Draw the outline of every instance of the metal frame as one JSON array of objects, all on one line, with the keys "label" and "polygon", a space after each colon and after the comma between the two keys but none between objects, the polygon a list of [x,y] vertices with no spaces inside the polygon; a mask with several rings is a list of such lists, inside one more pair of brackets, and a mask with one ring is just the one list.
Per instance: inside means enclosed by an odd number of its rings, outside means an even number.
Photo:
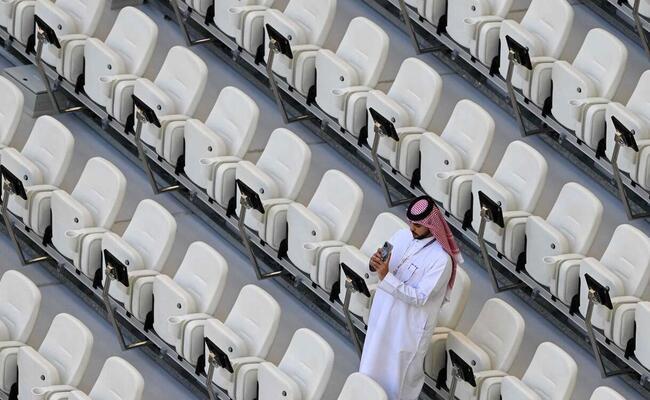
[{"label": "metal frame", "polygon": [[177,21],[179,26],[181,30],[186,43],[188,47],[206,43],[213,42],[215,38],[207,37],[192,39],[186,26],[189,15],[189,9],[182,13],[178,4],[176,1],[170,1],[169,3],[173,10]]},{"label": "metal frame", "polygon": [[627,0],[623,1],[617,0],[591,0],[583,3],[606,19],[614,26],[627,36],[634,40],[639,40],[638,43],[644,50],[649,58],[650,56],[650,19],[645,17],[641,16],[639,12],[640,0]]},{"label": "metal frame", "polygon": [[412,44],[417,54],[430,53],[443,50],[446,48],[440,44],[427,47],[422,47],[417,37],[417,34],[408,14],[407,7],[405,0],[398,0],[400,9],[401,15],[406,27]]},{"label": "metal frame", "polygon": [[343,310],[345,314],[349,334],[352,340],[358,355],[361,356],[362,352],[362,346],[356,330],[352,321],[352,317],[349,309],[350,305],[351,297],[353,293],[357,292],[352,283],[351,279],[346,277],[345,283],[346,293],[343,305]]},{"label": "metal frame", "polygon": [[618,165],[618,159],[621,147],[623,146],[622,142],[620,138],[621,134],[616,132],[615,144],[611,160],[615,179],[618,189],[619,197],[624,206],[628,219],[634,220],[635,219],[646,218],[650,217],[650,211],[640,212],[636,213],[632,210],[632,206],[628,197],[626,189],[622,182],[622,175]]},{"label": "metal frame", "polygon": [[453,365],[452,370],[452,379],[450,383],[448,400],[456,400],[455,392],[456,392],[458,380],[460,379],[460,371],[458,367]]},{"label": "metal frame", "polygon": [[212,383],[215,370],[217,366],[215,357],[213,353],[209,351],[206,361],[208,365],[208,371],[206,375],[206,384],[208,392],[209,398],[211,400],[217,400],[218,398],[216,394]]}]

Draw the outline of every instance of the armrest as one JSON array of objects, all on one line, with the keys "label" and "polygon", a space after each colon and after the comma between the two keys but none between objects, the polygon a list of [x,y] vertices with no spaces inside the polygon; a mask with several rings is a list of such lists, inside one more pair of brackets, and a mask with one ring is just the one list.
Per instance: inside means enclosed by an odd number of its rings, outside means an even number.
[{"label": "armrest", "polygon": [[512,376],[508,376],[503,379],[501,385],[501,392],[503,397],[516,399],[537,400],[542,400],[540,396],[527,385],[518,378]]},{"label": "armrest", "polygon": [[436,173],[434,177],[435,184],[440,192],[447,194],[449,194],[451,189],[451,182],[456,178],[462,176],[467,176],[476,174],[477,172],[473,170],[467,169],[460,169],[460,170],[440,172]]},{"label": "armrest", "polygon": [[569,107],[573,107],[573,111],[577,116],[577,121],[580,123],[584,122],[585,115],[590,107],[597,105],[605,105],[611,101],[607,98],[595,97],[591,97],[589,98],[577,99],[573,99],[569,101]]},{"label": "armrest", "polygon": [[177,339],[181,339],[181,336],[186,324],[193,321],[207,320],[215,317],[204,313],[194,313],[181,316],[172,316],[168,318],[170,334]]},{"label": "armrest", "polygon": [[[510,212],[508,217],[504,214],[505,229],[503,250],[505,257],[512,261],[517,261],[517,257],[525,250],[525,237],[526,227],[530,214],[522,212]],[[519,215],[515,214],[522,213]]]},{"label": "armrest", "polygon": [[110,98],[114,97],[116,87],[118,83],[132,81],[134,86],[136,80],[139,78],[137,75],[129,74],[118,74],[116,75],[105,75],[99,76],[99,81],[101,85],[103,94]]},{"label": "armrest", "polygon": [[76,390],[71,392],[70,392],[68,396],[68,400],[92,400],[88,395],[78,390]]},{"label": "armrest", "polygon": [[532,68],[531,78],[528,83],[528,91],[523,94],[527,96],[537,105],[541,107],[546,99],[551,95],[551,82],[553,66],[557,60],[551,57],[532,57],[531,60]]},{"label": "armrest", "polygon": [[109,231],[105,228],[97,227],[92,227],[90,228],[86,228],[74,230],[69,230],[65,232],[65,237],[69,240],[70,246],[75,248],[77,253],[84,238],[89,235],[96,234],[101,234]]},{"label": "armrest", "polygon": [[72,391],[77,390],[77,388],[69,385],[50,385],[52,386],[36,387],[32,388],[33,400],[46,400],[52,395],[58,393],[63,393]]},{"label": "armrest", "polygon": [[475,17],[467,17],[463,21],[467,36],[476,39],[477,33],[481,28],[485,24],[492,22],[499,22],[503,21],[503,18],[496,16],[479,16]]},{"label": "armrest", "polygon": [[302,397],[300,389],[296,382],[284,372],[270,362],[262,362],[258,368],[258,379],[260,392],[268,393],[271,398],[281,398],[285,400],[300,400]]},{"label": "armrest", "polygon": [[310,260],[312,265],[314,265],[319,261],[320,255],[322,251],[328,248],[338,247],[339,252],[346,244],[344,242],[336,240],[325,240],[327,241],[313,242],[308,242],[303,245],[305,252],[306,257]]},{"label": "armrest", "polygon": [[506,377],[509,375],[503,371],[497,370],[487,370],[483,371],[479,371],[474,374],[475,376],[476,386],[475,390],[477,394],[477,398],[479,397],[481,392],[483,383],[488,379],[493,378],[501,378]]},{"label": "armrest", "polygon": [[209,181],[214,179],[214,172],[221,164],[231,163],[235,164],[242,160],[238,157],[234,156],[218,156],[216,157],[203,158],[199,159],[199,163],[201,166],[201,170],[203,175],[205,179]]},{"label": "armrest", "polygon": [[64,35],[61,35],[58,39],[62,49],[64,48],[67,43],[76,40],[85,40],[89,37],[88,36],[83,34],[68,34]]},{"label": "armrest", "polygon": [[186,115],[180,114],[173,114],[171,115],[166,115],[158,117],[158,119],[161,125],[161,131],[164,131],[166,125],[172,122],[179,121],[185,121],[191,118],[191,117]]},{"label": "armrest", "polygon": [[369,92],[372,88],[365,86],[348,86],[350,87],[330,89],[331,94],[335,101],[336,106],[339,110],[343,111],[348,99],[351,94],[362,92]]},{"label": "armrest", "polygon": [[19,348],[27,345],[23,343],[18,341],[0,341],[0,351],[1,351],[12,348]]},{"label": "armrest", "polygon": [[321,47],[316,45],[310,44],[299,44],[301,45],[296,45],[291,47],[292,52],[294,56],[294,60],[300,53],[307,52],[316,52],[321,49]]},{"label": "armrest", "polygon": [[242,28],[243,21],[246,14],[255,11],[264,11],[269,7],[262,6],[253,5],[249,6],[230,7],[227,11],[233,24],[238,30]]}]

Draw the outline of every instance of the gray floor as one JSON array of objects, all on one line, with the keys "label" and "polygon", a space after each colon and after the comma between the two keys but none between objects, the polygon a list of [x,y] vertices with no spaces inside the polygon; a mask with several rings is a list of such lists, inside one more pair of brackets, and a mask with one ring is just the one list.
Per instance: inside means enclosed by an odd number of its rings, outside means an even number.
[{"label": "gray floor", "polygon": [[[123,231],[139,201],[145,198],[153,198],[173,212],[178,224],[177,239],[164,271],[169,274],[174,273],[189,243],[196,240],[204,240],[222,253],[229,263],[229,280],[216,316],[224,319],[242,285],[257,282],[247,260],[201,221],[204,217],[190,213],[169,195],[153,196],[145,177],[139,167],[122,156],[73,115],[57,116],[76,136],[75,157],[63,187],[71,190],[85,162],[91,157],[99,155],[111,160],[122,169],[128,180],[127,195],[114,230],[119,233]],[[35,332],[29,343],[36,346],[40,343],[53,316],[60,312],[68,312],[82,319],[93,331],[96,341],[90,368],[82,381],[82,389],[90,389],[106,356],[119,354],[137,366],[146,378],[146,399],[195,397],[158,367],[156,363],[137,351],[121,353],[108,323],[98,316],[39,266],[31,266],[20,269],[39,284],[45,299]],[[526,336],[511,372],[521,377],[538,344],[545,341],[555,342],[569,352],[579,364],[579,378],[574,399],[587,399],[595,387],[605,384],[614,388],[630,399],[644,398],[616,377],[602,382],[591,354],[576,345],[523,301],[512,294],[499,295],[517,308],[526,319]],[[336,356],[334,372],[324,399],[336,399],[345,378],[358,367],[358,360],[348,340],[336,333],[301,303],[273,282],[258,283],[272,294],[283,307],[280,331],[271,351],[270,360],[276,362],[280,359],[294,331],[300,327],[308,327],[322,335],[334,348]],[[340,169],[355,179],[364,190],[365,198],[362,215],[351,240],[352,244],[360,244],[376,215],[387,209],[376,183],[360,172],[304,126],[294,124],[289,127],[310,145],[312,152],[312,165],[299,201],[308,201],[323,173],[330,168]],[[591,254],[597,257],[601,255],[615,227],[627,221],[622,208],[615,197],[605,191],[577,168],[536,138],[527,138],[547,159],[550,169],[546,187],[536,213],[540,215],[547,215],[563,183],[576,180],[591,189],[603,202],[605,210],[602,226]],[[497,135],[484,169],[488,172],[494,171],[507,144],[520,138],[513,119],[480,94],[475,88],[431,56],[420,56],[443,75],[444,85],[443,96],[430,130],[438,133],[442,130],[456,102],[463,98],[470,98],[485,107],[493,116],[497,124]],[[274,103],[229,67],[223,64],[205,47],[192,48],[209,65],[209,80],[203,100],[197,113],[198,118],[206,117],[220,89],[231,84],[246,91],[257,101],[262,113],[258,131],[246,158],[256,160],[274,128],[283,126]],[[339,42],[350,19],[360,15],[367,16],[385,28],[391,39],[391,53],[381,79],[392,79],[403,59],[414,55],[407,36],[358,0],[339,0],[336,21],[325,47],[334,49]],[[147,5],[142,7],[160,26],[159,43],[146,77],[154,78],[170,46],[184,44],[178,26],[165,19],[155,6]],[[465,266],[472,279],[473,286],[471,298],[459,327],[463,332],[469,328],[485,300],[493,296],[485,271],[469,260]],[[575,32],[568,47],[566,58],[572,59],[589,27],[604,25],[602,21],[576,1]],[[649,65],[638,47],[625,38],[630,52],[630,64],[617,99],[626,100],[639,76]],[[0,242],[2,271],[17,266],[15,255],[6,237],[2,235]],[[21,147],[33,123],[32,118],[24,117],[12,146]],[[117,13],[110,10],[103,19],[97,36],[105,37]],[[636,221],[634,225],[649,233],[648,223]],[[283,8],[287,0],[277,0],[276,7]]]}]

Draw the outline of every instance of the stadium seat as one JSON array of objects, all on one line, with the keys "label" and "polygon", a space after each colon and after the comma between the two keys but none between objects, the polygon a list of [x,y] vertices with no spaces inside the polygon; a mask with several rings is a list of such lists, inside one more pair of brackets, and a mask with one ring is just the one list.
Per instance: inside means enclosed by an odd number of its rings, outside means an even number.
[{"label": "stadium seat", "polygon": [[[572,64],[565,61],[557,61],[545,67],[552,68],[551,77],[553,84],[551,113],[556,120],[568,129],[575,132],[576,136],[592,148],[596,148],[597,144],[587,140],[584,133],[595,131],[605,131],[604,118],[595,116],[594,113],[604,113],[603,108],[593,108],[594,105],[607,103],[612,99],[621,81],[627,61],[627,50],[624,44],[612,34],[600,28],[596,28],[589,31],[580,50]],[[602,126],[590,126],[591,121],[601,121]]]},{"label": "stadium seat", "polygon": [[[68,43],[79,40],[85,40],[94,35],[104,10],[105,0],[58,0],[54,2],[50,0],[36,0],[34,13],[50,27],[55,31],[60,49],[47,42],[43,44],[42,53],[42,60],[57,70],[62,75],[63,67],[68,61],[65,56],[74,56],[65,49]],[[35,43],[39,44],[38,36],[35,36]]]},{"label": "stadium seat", "polygon": [[505,229],[501,228],[493,222],[487,222],[485,230],[485,242],[493,243],[499,252],[503,253],[506,246],[507,232],[511,229],[509,225],[514,218],[528,217],[533,211],[544,187],[548,168],[546,160],[539,152],[529,145],[521,141],[515,141],[509,144],[493,176],[483,173],[474,174],[472,183],[473,210],[472,225],[473,229],[478,232],[481,220],[480,213],[479,192],[482,192],[494,201],[499,203],[502,209]]},{"label": "stadium seat", "polygon": [[491,147],[495,129],[495,123],[490,114],[477,104],[469,100],[464,99],[457,103],[441,135],[430,132],[423,134],[420,139],[421,165],[421,172],[420,184],[426,193],[442,204],[443,208],[458,219],[462,219],[464,214],[471,206],[471,185],[473,176],[482,168]]},{"label": "stadium seat", "polygon": [[485,379],[480,389],[481,395],[480,400],[538,400],[542,399],[555,400],[571,400],[577,379],[578,367],[574,359],[561,348],[550,342],[544,342],[539,345],[529,365],[521,379],[514,376],[496,377]]},{"label": "stadium seat", "polygon": [[[647,105],[650,100],[650,70],[643,73],[632,95],[625,106],[617,102],[611,102],[604,105],[605,111],[606,136],[605,143],[607,157],[612,160],[616,134],[611,117],[615,117],[629,129],[633,131],[639,152],[621,146],[617,163],[620,170],[628,173],[633,181],[637,182],[646,189],[650,190],[650,110],[647,109]],[[602,138],[603,132],[589,132],[593,138],[591,142],[598,143]]]},{"label": "stadium seat", "polygon": [[[372,108],[384,117],[393,122],[400,140],[396,142],[392,139],[385,137],[380,138],[378,154],[389,161],[392,167],[409,179],[420,163],[420,142],[421,134],[428,130],[441,95],[443,83],[439,74],[425,62],[415,58],[407,58],[403,62],[389,91],[385,93],[379,90],[372,90],[367,93],[367,109]],[[367,124],[368,142],[371,146],[375,136],[373,119],[368,111],[360,125]],[[351,117],[357,117],[349,113],[345,125],[348,130],[354,133],[359,132],[362,126],[355,125],[362,121],[356,121]]]},{"label": "stadium seat", "polygon": [[33,389],[34,399],[43,400],[99,400],[103,399],[124,400],[139,400],[143,397],[144,385],[144,379],[137,369],[125,360],[119,357],[114,356],[107,359],[104,363],[97,379],[92,387],[91,391],[87,394],[78,389],[73,386],[67,385],[59,385],[40,387]]},{"label": "stadium seat", "polygon": [[183,0],[189,4],[193,3],[193,7],[199,14],[206,15],[209,7],[213,5],[214,9],[214,24],[224,33],[235,40],[239,47],[247,49],[252,47],[251,42],[257,38],[261,39],[264,34],[264,21],[265,13],[273,4],[276,0],[225,0],[221,1],[199,0]]},{"label": "stadium seat", "polygon": [[[234,370],[233,375],[222,368],[217,368],[213,377],[213,382],[226,390],[233,399],[245,399],[242,394],[235,392],[235,385],[240,368],[251,363],[262,363],[267,356],[278,330],[281,313],[281,307],[271,295],[256,285],[247,285],[242,288],[232,309],[224,322],[214,318],[205,321],[204,333],[206,338],[210,340],[228,355]],[[198,342],[203,352],[203,336]],[[209,366],[205,365],[206,374]],[[209,351],[206,346],[205,355]]]},{"label": "stadium seat", "polygon": [[328,343],[316,333],[306,328],[301,328],[296,331],[283,357],[277,366],[269,362],[247,364],[241,367],[237,376],[236,389],[238,399],[249,399],[257,393],[257,385],[259,385],[259,400],[268,400],[280,398],[303,400],[321,400],[332,371],[334,360],[334,352]]},{"label": "stadium seat", "polygon": [[41,301],[41,292],[35,283],[18,271],[10,270],[3,274],[0,280],[0,391],[9,393],[12,387],[17,381],[17,355],[20,347],[24,346],[31,334],[39,312]]},{"label": "stadium seat", "polygon": [[536,216],[512,219],[507,233],[505,256],[515,262],[525,245],[526,255],[525,268],[529,275],[539,283],[548,288],[553,295],[561,299],[567,299],[566,291],[574,292],[578,279],[577,273],[573,276],[565,274],[565,270],[572,264],[577,265],[590,249],[595,238],[602,218],[603,206],[599,199],[590,191],[578,183],[571,182],[564,185],[556,201],[546,219]]},{"label": "stadium seat", "polygon": [[[265,210],[264,215],[255,210],[249,210],[246,216],[246,225],[257,232],[261,239],[277,250],[282,240],[286,238],[286,216],[287,208],[297,197],[308,173],[311,162],[311,151],[308,145],[294,133],[284,128],[278,128],[271,135],[258,161],[254,164],[247,160],[243,160],[236,164],[235,176],[258,193]],[[239,191],[235,198],[237,216],[240,212]],[[234,181],[226,182],[225,187],[229,188],[234,186]]]},{"label": "stadium seat", "polygon": [[[107,250],[128,268],[129,282],[128,288],[116,281],[112,283],[109,294],[117,301],[125,304],[127,311],[131,312],[133,304],[145,299],[132,299],[131,296],[137,293],[146,297],[143,293],[134,292],[134,280],[143,276],[156,274],[162,270],[172,248],[176,234],[177,224],[171,213],[158,203],[146,198],[139,203],[125,231],[121,236],[113,232],[105,232],[96,240],[85,238],[82,242],[82,249],[87,248],[99,250],[100,256]],[[105,277],[105,259],[102,264],[102,277]],[[165,337],[165,332],[161,332],[160,336]]]},{"label": "stadium seat", "polygon": [[10,146],[0,150],[0,157],[3,166],[21,180],[27,195],[26,200],[16,196],[11,197],[8,204],[8,210],[22,219],[25,224],[35,232],[42,236],[46,228],[50,223],[50,202],[49,197],[53,191],[57,190],[67,171],[71,161],[75,140],[70,131],[60,122],[49,116],[41,116],[35,122],[31,132],[21,152]]},{"label": "stadium seat", "polygon": [[609,387],[601,386],[595,390],[589,400],[626,400],[624,397]]},{"label": "stadium seat", "polygon": [[10,37],[14,38],[19,42],[23,44],[27,44],[29,38],[34,32],[34,23],[35,1],[31,0],[15,0],[13,1],[4,1],[0,2],[0,26],[6,29]]},{"label": "stadium seat", "polygon": [[295,202],[289,205],[287,213],[288,235],[287,239],[288,245],[287,255],[293,264],[302,271],[310,275],[312,281],[328,291],[338,279],[340,262],[339,255],[342,248],[350,236],[357,222],[360,213],[363,200],[363,191],[350,177],[337,170],[329,170],[324,175],[317,189],[307,207],[299,203]]},{"label": "stadium seat", "polygon": [[379,384],[369,377],[356,371],[348,377],[337,400],[357,400],[361,399],[380,400],[389,400],[383,388]]},{"label": "stadium seat", "polygon": [[19,349],[17,358],[18,372],[18,400],[34,399],[32,389],[46,386],[61,385],[78,386],[85,372],[90,359],[93,343],[93,336],[91,331],[78,319],[68,314],[62,313],[55,316],[38,350],[36,350],[30,346],[24,346]]},{"label": "stadium seat", "polygon": [[[376,86],[387,59],[389,47],[389,38],[385,31],[369,19],[362,17],[352,19],[335,53],[327,49],[321,49],[314,54],[316,71],[316,102],[324,112],[337,120],[341,126],[345,127],[348,120],[353,117],[358,121],[365,122],[366,116],[366,103],[365,99],[368,92]],[[313,62],[308,59],[304,62]]]},{"label": "stadium seat", "polygon": [[0,117],[0,150],[5,147],[10,145],[15,133],[23,112],[24,96],[22,92],[17,86],[10,82],[7,78],[0,76],[0,107],[3,111]]},{"label": "stadium seat", "polygon": [[[650,0],[640,0],[639,13],[641,15],[647,18],[650,18]],[[633,2],[629,3],[628,1],[628,4],[634,4],[634,0]]]},{"label": "stadium seat", "polygon": [[448,2],[447,17],[447,32],[451,38],[461,46],[469,49],[471,55],[481,60],[489,59],[486,54],[498,55],[498,30],[491,29],[491,23],[504,21],[513,4],[513,0],[456,0]]},{"label": "stadium seat", "polygon": [[65,64],[61,75],[71,82],[76,83],[78,75],[83,71],[84,79],[83,89],[90,99],[105,108],[106,112],[122,124],[126,122],[127,118],[133,111],[133,105],[131,97],[135,81],[143,75],[151,59],[158,37],[158,28],[155,22],[143,12],[133,7],[124,7],[119,13],[108,35],[104,41],[94,37],[74,42],[74,47],[68,46],[74,54],[70,63]]},{"label": "stadium seat", "polygon": [[420,16],[424,18],[433,24],[433,25],[438,26],[441,18],[446,14],[446,6],[447,8],[446,0],[405,0],[405,4],[415,8]]},{"label": "stadium seat", "polygon": [[[369,270],[370,257],[387,241],[398,231],[402,229],[409,229],[408,224],[397,216],[389,212],[384,212],[377,216],[369,232],[360,248],[348,244],[344,245],[340,252],[340,263],[346,265],[363,278],[369,289],[373,292],[379,281],[377,273]],[[367,324],[370,305],[370,299],[363,294],[354,292],[351,296],[349,309],[351,313],[362,317]],[[340,278],[339,287],[339,300],[343,303],[345,299],[347,291],[345,286],[346,278],[341,267],[339,274]]]},{"label": "stadium seat", "polygon": [[107,232],[113,224],[121,206],[124,198],[126,187],[126,179],[120,170],[108,161],[100,157],[94,157],[87,162],[75,187],[70,194],[60,189],[47,194],[41,201],[51,201],[52,220],[51,225],[52,243],[59,253],[72,261],[75,266],[80,267],[81,253],[86,250],[82,245],[86,236],[94,234]]},{"label": "stadium seat", "polygon": [[[456,392],[456,397],[461,400],[479,399],[481,394],[480,389],[484,380],[491,377],[506,376],[518,352],[523,338],[525,327],[525,322],[521,315],[512,306],[497,298],[492,298],[486,302],[467,335],[457,331],[453,331],[448,334],[446,345],[447,352],[452,350],[473,368],[477,385],[475,389],[464,381],[459,381]],[[447,367],[447,387],[451,382],[453,368],[448,356]]]},{"label": "stadium seat", "polygon": [[646,369],[650,369],[650,341],[647,340],[647,333],[650,332],[650,302],[646,301],[636,304],[635,314],[636,332],[637,330],[635,356]]},{"label": "stadium seat", "polygon": [[[184,172],[195,184],[204,189],[220,204],[225,207],[229,198],[227,189],[229,189],[230,196],[234,195],[234,188],[221,188],[224,198],[217,198],[214,194],[215,190],[213,186],[217,176],[222,178],[223,174],[220,169],[221,164],[235,163],[241,160],[247,152],[257,128],[260,112],[259,108],[253,99],[237,88],[230,86],[222,89],[212,109],[205,122],[195,119],[190,119],[185,122],[182,132],[185,143],[185,163]],[[234,185],[234,177],[230,177],[227,181]],[[171,158],[167,161],[177,162]],[[228,172],[234,175],[234,170]]]}]

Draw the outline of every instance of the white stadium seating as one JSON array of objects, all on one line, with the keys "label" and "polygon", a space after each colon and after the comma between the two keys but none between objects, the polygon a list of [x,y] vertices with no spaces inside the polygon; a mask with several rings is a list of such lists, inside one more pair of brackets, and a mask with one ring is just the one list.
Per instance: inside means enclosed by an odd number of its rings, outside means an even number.
[{"label": "white stadium seating", "polygon": [[337,400],[358,400],[362,398],[374,400],[389,400],[383,388],[372,379],[358,372],[350,375],[347,379]]},{"label": "white stadium seating", "polygon": [[[21,90],[8,80],[7,78],[0,76],[0,109],[4,110],[0,118],[0,150],[5,147],[10,145],[15,133],[23,111],[24,100],[24,96]],[[1,161],[1,153],[0,158]]]},{"label": "white stadium seating", "polygon": [[405,4],[406,4],[417,9],[418,14],[433,24],[433,25],[438,26],[441,18],[446,14],[447,8],[447,4],[446,0],[405,0]]},{"label": "white stadium seating", "polygon": [[626,400],[624,397],[609,387],[601,386],[595,390],[589,400]]},{"label": "white stadium seating", "polygon": [[229,0],[221,1],[199,0],[184,0],[194,8],[201,14],[206,15],[209,6],[213,6],[214,24],[224,33],[234,39],[238,46],[245,48],[252,48],[250,44],[254,39],[263,37],[264,33],[264,23],[265,12],[274,4],[275,0]]}]

